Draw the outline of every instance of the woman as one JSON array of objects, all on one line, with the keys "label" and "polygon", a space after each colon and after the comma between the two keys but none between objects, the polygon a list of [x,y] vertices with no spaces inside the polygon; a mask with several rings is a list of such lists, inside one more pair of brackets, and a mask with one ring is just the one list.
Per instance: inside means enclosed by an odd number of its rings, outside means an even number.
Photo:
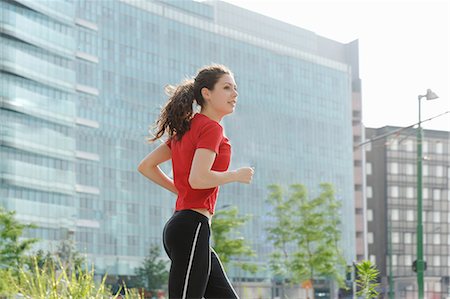
[{"label": "woman", "polygon": [[[233,182],[250,184],[254,171],[250,166],[227,172],[231,155],[231,147],[220,123],[223,117],[234,112],[237,102],[237,89],[232,72],[223,65],[211,65],[200,70],[194,80],[185,81],[174,90],[156,123],[156,135],[149,141],[155,141],[168,132],[169,138],[143,159],[138,168],[142,174],[157,184],[177,195],[175,212],[164,228],[163,239],[164,247],[171,261],[169,280],[169,299],[195,299],[206,298],[229,299],[238,298],[226,275],[218,257],[209,244],[211,219],[213,214],[220,185]],[[173,181],[157,166],[171,158],[174,177]],[[200,113],[194,114],[192,107],[194,100],[201,108]]]}]

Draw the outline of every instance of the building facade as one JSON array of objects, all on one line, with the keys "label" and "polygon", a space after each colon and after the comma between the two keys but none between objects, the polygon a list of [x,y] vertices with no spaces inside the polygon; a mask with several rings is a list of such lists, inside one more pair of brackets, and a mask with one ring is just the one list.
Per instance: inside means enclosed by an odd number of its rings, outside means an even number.
[{"label": "building facade", "polygon": [[[166,99],[164,85],[178,83],[205,64],[223,63],[233,70],[240,94],[237,111],[222,122],[233,147],[232,168],[249,165],[257,168],[252,186],[233,184],[222,187],[217,210],[230,204],[239,206],[240,213],[254,215],[241,232],[258,254],[254,261],[264,266],[272,247],[266,241],[265,226],[268,220],[267,185],[277,183],[287,186],[293,183],[304,183],[312,195],[317,194],[321,181],[335,184],[338,199],[342,201],[342,244],[348,264],[355,259],[355,215],[353,159],[353,128],[359,126],[360,118],[351,116],[356,93],[360,93],[357,57],[358,43],[341,44],[308,31],[222,2],[158,1],[63,1],[1,0],[1,50],[0,56],[1,138],[0,202],[8,209],[15,210],[20,221],[35,223],[39,227],[29,232],[29,236],[46,240],[37,246],[52,250],[60,239],[73,238],[81,252],[94,262],[98,273],[132,275],[152,244],[161,244],[162,227],[173,212],[175,197],[138,175],[136,168],[141,159],[156,146],[145,143],[149,124],[153,123]],[[253,275],[231,268],[230,276],[243,280],[266,281],[270,275],[267,268]],[[161,166],[170,175],[170,163]]]},{"label": "building facade", "polygon": [[[365,138],[365,129],[362,120],[362,111],[363,113],[362,103],[361,80],[358,73],[359,67],[354,67],[355,70],[352,74],[352,121],[353,135],[354,191],[355,223],[355,247],[356,261],[360,261],[368,258],[367,253],[367,225],[366,216],[367,204],[365,191],[366,189],[365,164],[365,151],[364,146],[361,146]],[[352,58],[352,65],[358,65],[358,53],[355,51],[348,56]]]},{"label": "building facade", "polygon": [[[389,276],[393,278],[394,298],[416,298],[417,294],[417,277],[411,266],[416,259],[417,245],[417,169],[416,130],[411,128],[405,129],[388,126],[376,129],[366,128],[366,138],[372,140],[366,151],[367,194],[368,246],[370,259],[377,264],[381,274],[384,292],[387,299]],[[450,180],[450,132],[429,130],[424,130],[423,147],[423,222],[424,259],[427,263],[427,269],[424,273],[426,298],[445,298],[450,296],[449,278],[450,274],[450,200],[449,196]]]}]

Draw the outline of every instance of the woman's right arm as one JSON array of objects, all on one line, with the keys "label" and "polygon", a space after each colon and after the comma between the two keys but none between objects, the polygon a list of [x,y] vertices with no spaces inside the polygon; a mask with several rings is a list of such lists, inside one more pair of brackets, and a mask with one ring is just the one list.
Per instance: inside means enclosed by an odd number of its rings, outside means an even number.
[{"label": "woman's right arm", "polygon": [[189,183],[193,189],[207,189],[233,182],[239,182],[248,184],[251,182],[254,171],[251,167],[246,167],[240,168],[234,171],[221,172],[210,170],[213,164],[216,156],[215,152],[211,150],[203,148],[198,148],[195,152],[191,167],[189,179]]},{"label": "woman's right arm", "polygon": [[170,191],[175,194],[179,194],[177,190],[172,179],[162,172],[159,166],[162,163],[171,159],[171,151],[169,147],[164,143],[163,143],[145,157],[140,163],[138,167],[138,171],[143,175],[157,184]]}]

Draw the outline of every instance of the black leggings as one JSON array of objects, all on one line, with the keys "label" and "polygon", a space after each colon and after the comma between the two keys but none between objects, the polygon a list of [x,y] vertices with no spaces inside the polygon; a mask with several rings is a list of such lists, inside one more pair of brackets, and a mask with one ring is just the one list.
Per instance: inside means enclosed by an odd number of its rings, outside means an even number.
[{"label": "black leggings", "polygon": [[211,247],[209,243],[210,237],[210,228],[207,217],[193,210],[184,210],[175,212],[164,227],[163,238],[164,247],[171,261],[171,265],[169,279],[169,299],[239,299],[239,298],[228,279],[225,273],[222,265],[217,255]]}]

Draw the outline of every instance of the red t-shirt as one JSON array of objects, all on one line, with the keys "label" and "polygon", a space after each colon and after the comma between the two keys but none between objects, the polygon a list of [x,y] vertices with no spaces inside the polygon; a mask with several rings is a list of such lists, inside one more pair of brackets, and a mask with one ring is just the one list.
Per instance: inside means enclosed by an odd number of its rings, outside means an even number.
[{"label": "red t-shirt", "polygon": [[231,152],[231,146],[227,137],[223,136],[223,128],[219,123],[208,118],[205,114],[196,113],[191,121],[190,130],[185,133],[179,142],[175,138],[169,139],[166,143],[171,150],[172,158],[172,165],[174,176],[174,184],[178,191],[175,211],[196,208],[205,208],[213,215],[217,198],[219,187],[204,189],[192,189],[188,181],[195,151],[199,148],[210,149],[216,153],[215,160],[210,170],[223,172],[227,170],[230,164]]}]

